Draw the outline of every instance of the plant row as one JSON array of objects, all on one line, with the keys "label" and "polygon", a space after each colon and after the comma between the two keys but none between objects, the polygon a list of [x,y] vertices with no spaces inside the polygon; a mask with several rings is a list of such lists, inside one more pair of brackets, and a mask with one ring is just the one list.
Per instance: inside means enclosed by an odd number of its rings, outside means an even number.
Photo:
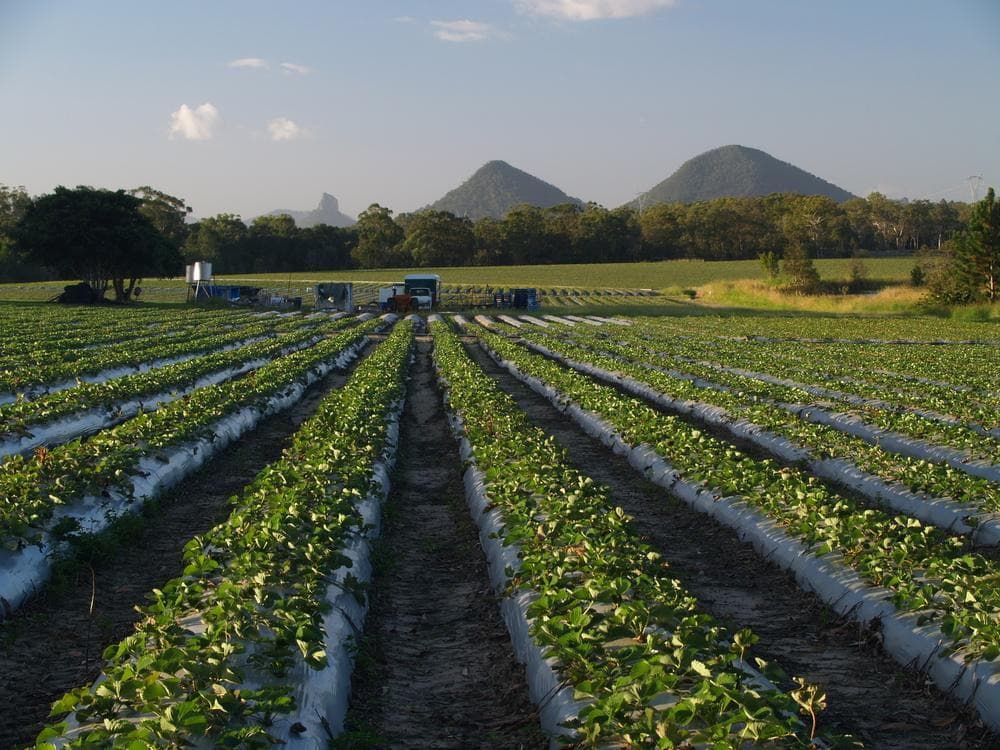
[{"label": "plant row", "polygon": [[33,396],[34,392],[50,390],[48,386],[55,384],[60,388],[90,376],[99,376],[103,373],[129,369],[136,370],[168,360],[183,357],[188,358],[229,346],[240,345],[249,341],[304,325],[311,326],[316,322],[304,318],[288,319],[259,319],[243,325],[222,325],[220,330],[211,325],[201,327],[194,335],[172,336],[154,336],[136,345],[131,342],[77,352],[78,356],[68,357],[64,360],[52,357],[44,351],[22,363],[11,362],[0,368],[0,392],[22,393],[22,398]]},{"label": "plant row", "polygon": [[169,447],[202,437],[212,439],[214,422],[240,408],[262,404],[272,395],[304,378],[316,365],[334,357],[382,322],[376,319],[304,349],[274,360],[242,378],[202,388],[153,412],[144,413],[117,426],[100,432],[86,441],[76,440],[52,449],[38,448],[32,457],[13,456],[0,466],[0,539],[18,539],[21,545],[37,541],[56,509],[86,496],[107,497],[113,491],[129,496],[132,492],[132,478],[138,474],[137,464],[145,456],[156,457]]},{"label": "plant row", "polygon": [[883,587],[896,608],[917,614],[923,623],[934,623],[944,636],[944,653],[960,652],[968,659],[990,661],[1000,656],[1000,623],[994,615],[1000,608],[1000,563],[970,549],[966,541],[909,517],[891,515],[835,491],[804,470],[747,455],[739,448],[673,416],[666,415],[640,401],[535,354],[501,336],[480,330],[476,333],[499,356],[557,390],[563,397],[607,421],[629,446],[648,445],[686,479],[703,486],[718,497],[737,497],[766,515],[817,557],[836,552],[837,560],[872,585]]},{"label": "plant row", "polygon": [[830,426],[799,419],[793,413],[734,390],[721,390],[709,384],[657,366],[654,357],[635,347],[619,344],[607,339],[591,339],[592,347],[573,343],[586,340],[574,332],[573,341],[528,331],[520,333],[530,340],[539,342],[565,356],[633,378],[676,400],[686,400],[722,408],[733,421],[743,420],[789,440],[809,451],[817,459],[833,458],[848,461],[861,470],[890,484],[899,484],[911,491],[930,498],[946,498],[984,513],[1000,513],[1000,484],[963,472],[946,464],[896,454],[880,445],[874,445]]},{"label": "plant row", "polygon": [[[887,348],[891,348],[895,363],[908,374],[919,374],[926,363],[944,359],[954,368],[969,369],[970,359],[994,359],[999,350],[992,346],[960,347],[961,353],[957,362],[951,347],[865,347],[871,351],[859,351],[860,347],[802,344],[764,344],[718,340],[678,340],[672,335],[657,335],[655,326],[645,326],[639,330],[660,348],[664,348],[672,356],[719,364],[801,382],[804,388],[823,387],[822,396],[831,400],[871,402],[860,406],[876,410],[909,410],[924,414],[931,421],[956,420],[988,430],[998,426],[998,401],[995,391],[1000,390],[1000,382],[995,371],[981,383],[984,387],[982,392],[961,390],[924,383],[918,385],[893,375],[879,375],[878,370],[886,366]],[[831,381],[844,395],[824,386]]]},{"label": "plant row", "polygon": [[365,597],[348,551],[368,527],[360,506],[384,489],[373,468],[391,447],[388,417],[403,396],[406,367],[412,340],[412,325],[403,321],[358,368],[343,389],[332,392],[302,426],[280,460],[263,470],[233,501],[229,520],[189,542],[184,551],[184,573],[153,592],[133,635],[105,649],[103,676],[93,685],[74,690],[55,703],[52,716],[67,718],[46,728],[38,737],[36,748],[151,747],[267,747],[292,739],[304,739],[317,748],[325,744],[326,716],[307,715],[313,692],[328,693],[333,675],[331,657],[345,648],[325,627],[332,612],[331,591],[361,600]]},{"label": "plant row", "polygon": [[688,354],[664,352],[662,343],[654,343],[653,348],[662,360],[690,375],[706,378],[753,396],[783,403],[809,405],[818,402],[826,407],[858,415],[863,421],[880,429],[968,452],[970,456],[993,463],[1000,462],[1000,444],[988,436],[984,425],[956,423],[932,414],[923,414],[883,402],[868,401],[846,393],[823,388],[820,394],[813,386],[786,379],[780,365],[770,364],[767,372],[743,369],[713,360],[699,359]]},{"label": "plant row", "polygon": [[448,404],[460,418],[477,467],[485,475],[487,502],[501,512],[503,544],[517,548],[518,566],[509,570],[508,598],[527,592],[532,599],[527,611],[532,637],[554,661],[560,677],[573,687],[576,699],[586,703],[570,726],[587,747],[668,747],[693,746],[732,747],[753,741],[781,746],[808,746],[810,734],[795,717],[802,693],[786,694],[774,688],[748,684],[741,659],[755,638],[748,630],[732,634],[699,608],[695,599],[680,585],[659,555],[640,541],[624,513],[611,505],[607,491],[567,465],[565,452],[529,422],[513,401],[469,359],[457,337],[442,323],[433,323],[435,364],[446,387]]},{"label": "plant row", "polygon": [[243,324],[254,320],[255,316],[243,310],[204,310],[185,308],[175,309],[156,307],[107,308],[103,307],[68,308],[34,305],[0,307],[0,348],[7,354],[17,355],[29,350],[73,351],[128,340],[135,340],[180,329],[203,326],[207,323],[218,325]]},{"label": "plant row", "polygon": [[22,400],[0,405],[0,435],[23,435],[33,426],[90,409],[102,409],[110,413],[118,409],[121,402],[193,387],[200,378],[224,370],[238,368],[246,363],[272,358],[287,350],[300,347],[318,339],[324,334],[344,328],[352,320],[348,318],[317,326],[303,327],[233,349],[212,352],[196,358],[98,383],[82,383],[75,387],[43,395],[29,401]]}]

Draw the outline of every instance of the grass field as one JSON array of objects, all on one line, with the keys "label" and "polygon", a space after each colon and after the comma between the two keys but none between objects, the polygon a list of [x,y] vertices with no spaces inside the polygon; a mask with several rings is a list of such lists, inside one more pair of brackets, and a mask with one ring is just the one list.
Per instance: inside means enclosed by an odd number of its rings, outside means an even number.
[{"label": "grass field", "polygon": [[[500,287],[528,287],[594,289],[653,289],[669,294],[681,294],[683,290],[702,288],[711,283],[760,278],[761,270],[758,261],[731,261],[707,262],[693,259],[644,263],[583,264],[364,270],[276,274],[222,275],[217,278],[222,283],[237,283],[266,287],[280,293],[307,296],[309,288],[317,281],[383,282],[400,280],[406,273],[417,272],[439,273],[446,284],[461,284]],[[912,257],[865,259],[869,276],[873,281],[887,283],[906,281],[913,264]],[[63,282],[41,282],[30,284],[0,284],[0,299],[47,299],[62,291]],[[152,301],[184,301],[185,285],[182,279],[148,279],[144,286],[144,299]],[[831,281],[847,279],[850,259],[824,259],[815,261],[822,278]]]}]

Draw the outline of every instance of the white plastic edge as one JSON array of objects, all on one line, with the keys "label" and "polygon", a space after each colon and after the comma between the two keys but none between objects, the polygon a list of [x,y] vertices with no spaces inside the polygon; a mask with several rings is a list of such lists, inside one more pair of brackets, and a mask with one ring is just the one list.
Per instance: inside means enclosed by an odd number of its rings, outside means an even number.
[{"label": "white plastic edge", "polygon": [[[53,514],[52,524],[63,518],[77,519],[84,533],[98,533],[120,515],[137,510],[148,500],[164,492],[201,467],[215,454],[256,426],[261,419],[288,408],[300,399],[307,387],[338,367],[349,364],[368,343],[367,337],[362,337],[334,357],[313,367],[302,382],[293,383],[269,398],[264,408],[246,407],[224,417],[212,425],[214,439],[201,439],[163,450],[163,461],[148,456],[141,459],[136,468],[141,474],[133,478],[133,494],[131,498],[120,492],[111,492],[109,498],[86,496],[60,508]],[[4,619],[41,588],[52,572],[52,556],[61,546],[48,532],[43,532],[40,542],[15,551],[0,550],[0,620]]]},{"label": "white plastic edge", "polygon": [[970,536],[978,545],[1000,545],[1000,519],[972,505],[958,503],[948,498],[936,497],[914,492],[898,482],[890,482],[864,471],[846,459],[817,459],[804,447],[746,420],[736,419],[724,408],[698,401],[675,399],[638,380],[592,365],[571,359],[543,345],[524,340],[525,347],[554,359],[575,370],[605,382],[614,384],[675,414],[694,416],[706,424],[723,429],[735,438],[745,440],[789,463],[802,463],[819,477],[836,482],[878,503],[950,532]]}]

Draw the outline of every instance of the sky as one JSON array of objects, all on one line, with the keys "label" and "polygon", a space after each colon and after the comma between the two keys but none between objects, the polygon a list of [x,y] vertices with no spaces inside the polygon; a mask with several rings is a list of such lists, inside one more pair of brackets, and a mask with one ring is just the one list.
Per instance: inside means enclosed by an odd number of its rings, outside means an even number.
[{"label": "sky", "polygon": [[1000,0],[410,0],[173,0],[164,3],[127,0],[0,0],[0,184],[22,185],[35,196],[60,185],[129,188],[147,185],[185,199],[198,217],[227,212],[250,218],[272,209],[312,209],[324,191],[337,196],[342,210],[354,216],[375,201],[398,212],[419,210],[462,182],[487,160],[502,159],[581,198],[613,207],[631,200],[704,150],[732,143],[760,148],[861,196],[878,189],[891,197],[969,200],[971,175],[1000,188]]}]

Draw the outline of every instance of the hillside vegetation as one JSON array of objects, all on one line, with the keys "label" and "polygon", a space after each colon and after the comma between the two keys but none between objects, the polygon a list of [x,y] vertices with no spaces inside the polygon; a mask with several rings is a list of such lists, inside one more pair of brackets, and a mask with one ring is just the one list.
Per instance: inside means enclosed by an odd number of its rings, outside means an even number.
[{"label": "hillside vegetation", "polygon": [[457,216],[478,219],[485,217],[501,218],[513,207],[524,204],[544,208],[564,203],[581,204],[579,199],[570,196],[557,187],[546,182],[503,161],[495,160],[483,165],[466,181],[429,206],[433,210],[449,212]]},{"label": "hillside vegetation", "polygon": [[687,161],[669,177],[655,186],[642,196],[643,205],[662,203],[688,203],[727,197],[753,197],[779,193],[798,193],[804,195],[820,195],[828,197],[839,203],[855,197],[849,192],[791,164],[777,159],[761,150],[739,145],[727,145],[703,153]]}]

